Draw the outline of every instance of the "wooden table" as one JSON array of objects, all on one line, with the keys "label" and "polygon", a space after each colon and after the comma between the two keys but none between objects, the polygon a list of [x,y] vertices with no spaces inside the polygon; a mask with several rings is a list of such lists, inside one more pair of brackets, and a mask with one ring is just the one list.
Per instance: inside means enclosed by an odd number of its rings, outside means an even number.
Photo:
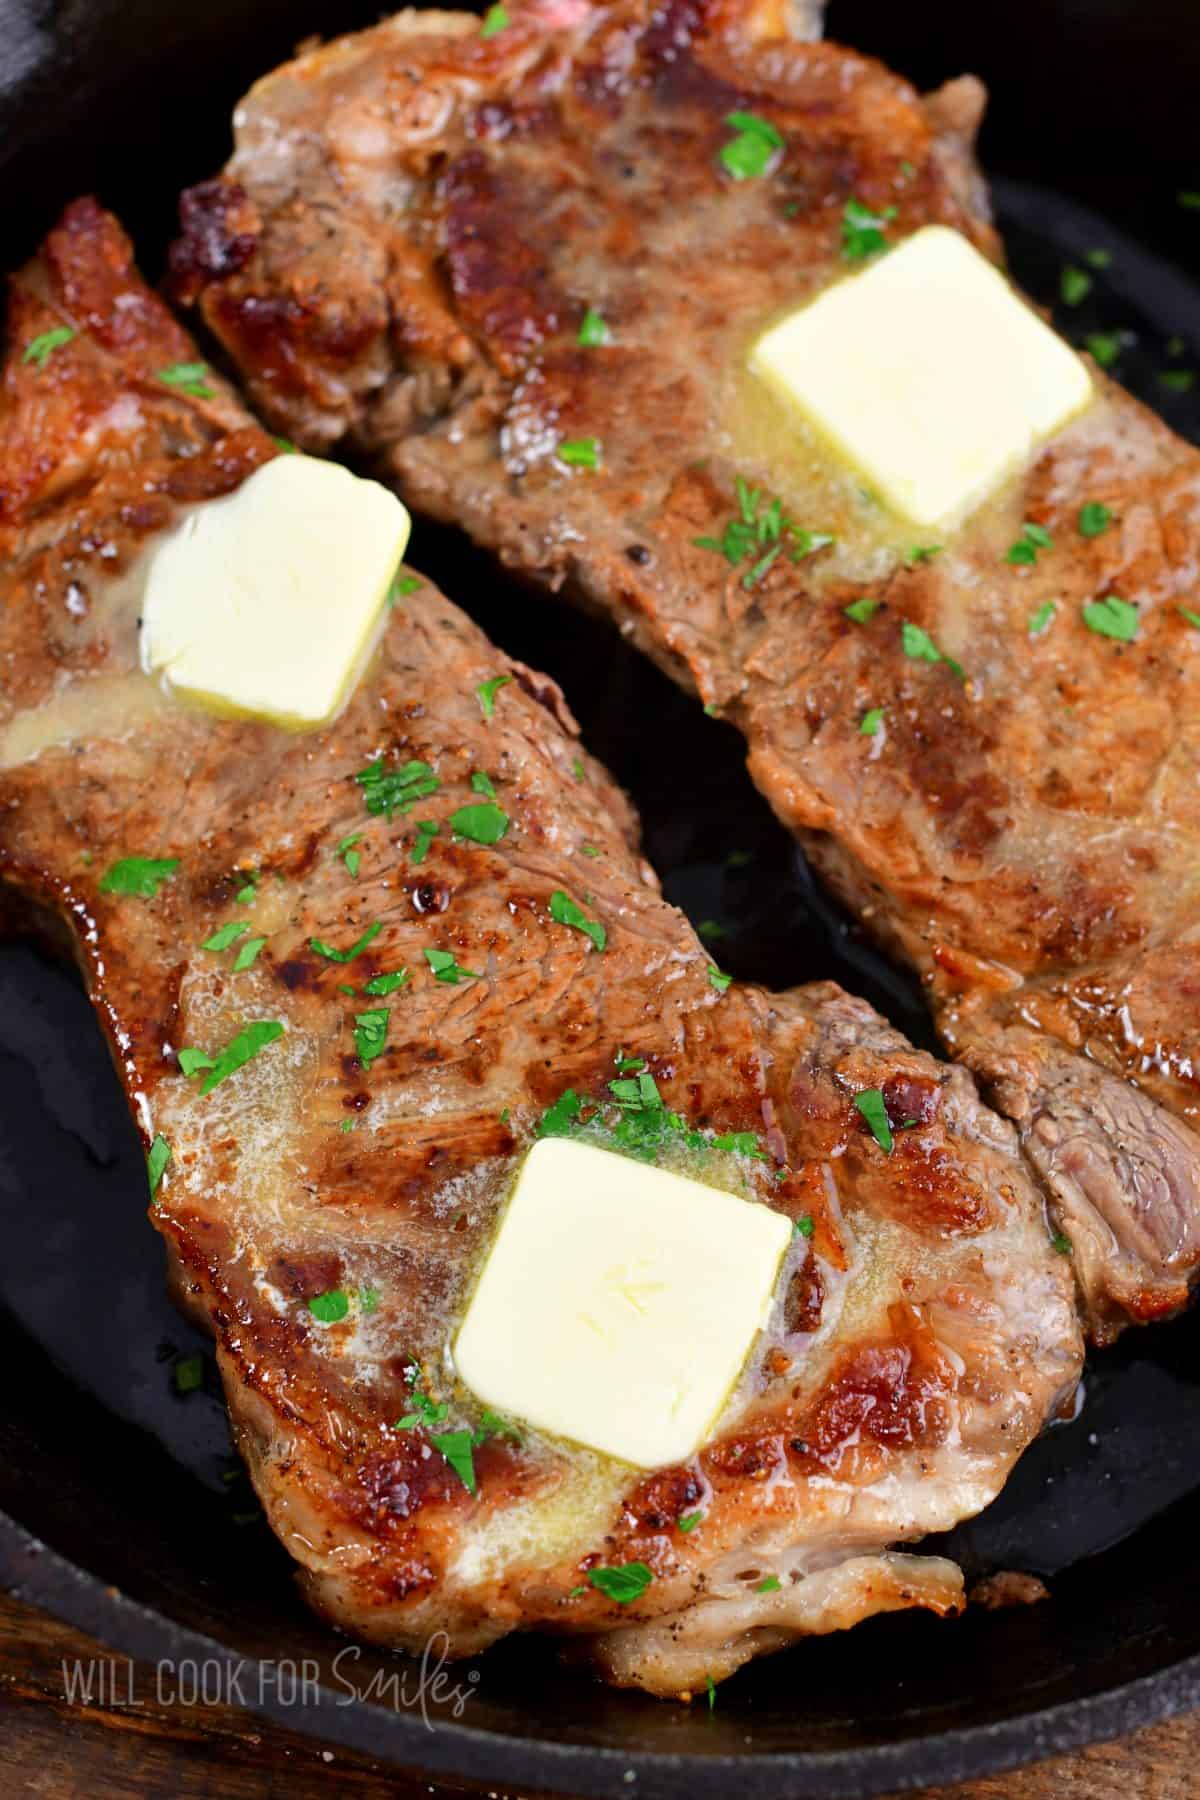
[{"label": "wooden table", "polygon": [[[399,1774],[342,1749],[326,1749],[275,1725],[223,1707],[175,1707],[159,1704],[151,1687],[134,1686],[134,1700],[102,1708],[67,1703],[61,1664],[110,1654],[91,1639],[0,1593],[0,1791],[6,1800],[35,1795],[50,1800],[269,1800],[334,1800],[334,1796],[400,1800],[521,1800],[521,1796],[464,1783],[430,1783],[420,1776]],[[950,1789],[927,1790],[923,1800],[1195,1800],[1200,1793],[1200,1720],[1200,1714],[1148,1729],[1116,1745],[1097,1747],[1023,1771]]]}]

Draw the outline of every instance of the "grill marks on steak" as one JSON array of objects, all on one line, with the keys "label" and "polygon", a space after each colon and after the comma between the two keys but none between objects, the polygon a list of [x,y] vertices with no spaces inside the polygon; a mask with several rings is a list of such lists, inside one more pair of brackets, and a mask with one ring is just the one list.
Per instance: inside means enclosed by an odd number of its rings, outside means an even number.
[{"label": "grill marks on steak", "polygon": [[[517,568],[609,612],[625,634],[744,730],[753,777],[830,883],[927,980],[943,1036],[1014,1120],[1074,1250],[1094,1334],[1182,1305],[1200,1255],[1200,1048],[1196,946],[1200,639],[1178,606],[1196,608],[1200,459],[1154,417],[1098,374],[1099,400],[930,562],[906,566],[912,543],[843,487],[789,461],[737,377],[749,341],[778,314],[844,271],[838,226],[846,199],[897,209],[890,238],[942,220],[997,254],[971,146],[983,92],[966,78],[926,100],[866,57],[786,37],[776,12],[743,0],[655,9],[646,0],[615,0],[556,15],[528,4],[490,41],[459,16],[398,19],[305,56],[260,82],[239,114],[236,152],[224,181],[256,211],[256,248],[238,269],[188,288],[269,416],[305,444],[364,449],[417,507],[465,528]],[[734,510],[734,473],[782,497],[802,526],[838,533],[837,548],[796,564],[782,557],[753,588],[695,538],[718,536]],[[733,105],[769,117],[787,144],[770,176],[733,183],[717,161]],[[1112,592],[1139,606],[1138,640],[1117,645],[1085,628],[1084,604]],[[967,674],[904,656],[901,622],[921,625]],[[1049,528],[1055,548],[1024,568],[1004,560],[1027,519]],[[564,467],[555,444],[585,436],[603,447],[598,471]],[[582,350],[576,334],[586,306],[603,313],[612,342]],[[1076,522],[1088,501],[1111,508],[1112,528],[1086,540]],[[865,594],[879,603],[868,625],[848,621],[844,605]],[[865,739],[858,721],[882,706],[884,731]],[[406,324],[414,292],[424,307],[419,343]],[[1029,623],[1049,601],[1054,621],[1034,634]],[[275,322],[269,342],[254,333],[265,308]]]},{"label": "grill marks on steak", "polygon": [[[982,1507],[1078,1376],[1081,1352],[1068,1268],[1049,1248],[1038,1194],[1023,1174],[1012,1130],[982,1106],[966,1073],[941,1067],[832,985],[779,994],[711,987],[707,954],[640,858],[629,803],[580,743],[554,684],[507,661],[453,605],[425,585],[396,606],[372,668],[335,724],[303,736],[151,701],[137,666],[138,561],[188,499],[225,491],[274,449],[214,375],[211,399],[188,399],[155,372],[197,354],[135,275],[125,237],[92,202],[78,202],[13,288],[0,405],[2,607],[0,611],[0,876],[64,918],[140,1127],[174,1147],[153,1219],[167,1242],[175,1294],[212,1331],[236,1435],[274,1529],[295,1557],[310,1601],[340,1626],[384,1643],[415,1647],[440,1628],[463,1655],[518,1627],[546,1628],[580,1640],[610,1679],[676,1693],[805,1633],[906,1604],[954,1611],[962,1586],[954,1565],[888,1550]],[[423,1427],[397,1432],[416,1375],[451,1407],[448,1425],[475,1425],[479,1408],[454,1387],[446,1349],[513,1169],[544,1106],[567,1088],[602,1094],[618,1049],[645,1056],[668,1101],[699,1124],[766,1134],[783,1173],[750,1165],[742,1178],[770,1204],[813,1224],[788,1259],[820,1301],[800,1320],[781,1310],[714,1440],[687,1466],[642,1474],[528,1431],[481,1445],[472,1496]],[[415,811],[444,821],[422,864],[410,863],[416,818],[369,818],[354,773],[379,755],[429,761],[441,784]],[[286,1032],[205,1098],[177,1069],[180,1046],[223,1046],[248,1019],[278,1019]],[[485,768],[513,825],[494,848],[454,841],[444,824]],[[913,1118],[902,1159],[884,1160],[852,1102],[865,1086],[884,1087]],[[101,892],[105,869],[130,854],[180,860],[153,900]],[[655,1576],[638,1603],[622,1610],[586,1582],[588,1569],[638,1558]],[[242,913],[268,942],[249,971],[201,947],[218,925]],[[582,896],[609,932],[603,955],[548,913],[557,888]],[[386,1050],[365,1069],[355,1052],[353,1015],[368,1004],[390,1010]],[[481,978],[455,987],[432,979],[422,952],[448,948]],[[323,963],[308,939],[348,946],[376,919],[384,929],[351,965]],[[39,368],[22,357],[33,336],[64,322],[77,333]],[[410,983],[383,1001],[339,990],[402,966]],[[334,1285],[351,1298],[346,1319],[322,1324],[308,1303]],[[507,672],[488,721],[475,688]],[[338,847],[355,832],[361,867],[349,871]],[[704,1513],[696,1530],[678,1529],[681,1508]]]}]

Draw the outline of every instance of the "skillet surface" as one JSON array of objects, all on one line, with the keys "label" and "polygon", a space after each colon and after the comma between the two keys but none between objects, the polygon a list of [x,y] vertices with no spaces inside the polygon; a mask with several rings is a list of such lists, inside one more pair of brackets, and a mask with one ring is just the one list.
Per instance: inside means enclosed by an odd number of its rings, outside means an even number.
[{"label": "skillet surface", "polygon": [[[159,1244],[145,1223],[142,1158],[99,1035],[74,976],[28,947],[0,946],[0,1340],[11,1372],[0,1433],[0,1579],[137,1659],[251,1660],[244,1698],[291,1725],[407,1765],[584,1794],[721,1795],[751,1774],[773,1795],[863,1795],[1000,1768],[1200,1701],[1200,1622],[1193,1602],[1200,1562],[1191,1523],[1200,1482],[1199,1319],[1133,1334],[1090,1365],[1081,1413],[1036,1444],[995,1506],[948,1541],[971,1575],[1020,1567],[1050,1579],[1049,1604],[945,1625],[908,1615],[754,1665],[723,1688],[714,1714],[612,1693],[561,1674],[545,1645],[509,1642],[456,1681],[467,1698],[423,1693],[416,1669],[336,1641],[308,1618],[233,1459],[212,1366],[200,1391],[178,1395],[173,1369],[204,1347],[165,1300]],[[1006,7],[1002,40],[936,2],[898,24],[895,9],[848,0],[833,8],[832,31],[930,82],[970,65],[990,79],[995,100],[984,160],[1023,179],[999,183],[999,206],[1019,279],[1050,303],[1062,264],[1100,246],[1114,255],[1084,307],[1057,311],[1070,336],[1100,329],[1130,332],[1119,373],[1185,433],[1200,441],[1200,394],[1164,391],[1156,374],[1200,358],[1200,295],[1181,268],[1200,269],[1200,217],[1176,205],[1178,189],[1200,188],[1200,143],[1179,143],[1200,69],[1200,44],[1185,4],[1031,0]],[[831,974],[870,998],[918,1041],[931,1042],[919,995],[815,892],[795,851],[746,780],[734,731],[709,720],[603,628],[512,589],[453,534],[418,529],[417,558],[508,649],[560,678],[591,744],[635,796],[669,897],[722,932],[713,949],[736,975],[780,985]],[[16,262],[71,193],[90,185],[131,224],[150,269],[170,232],[175,191],[222,161],[228,108],[243,86],[308,30],[366,23],[376,8],[321,4],[176,4],[0,1],[0,169],[9,234],[2,261]],[[1102,214],[1027,183],[1047,171]],[[295,1680],[308,1662],[326,1685],[320,1703]],[[1175,261],[1148,254],[1114,219]],[[1178,335],[1189,353],[1172,361],[1165,345]]]}]

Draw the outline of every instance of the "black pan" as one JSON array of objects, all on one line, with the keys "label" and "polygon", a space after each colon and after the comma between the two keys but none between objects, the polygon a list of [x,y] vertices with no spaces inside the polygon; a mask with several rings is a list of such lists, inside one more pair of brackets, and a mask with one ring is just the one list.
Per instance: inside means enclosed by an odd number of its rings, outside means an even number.
[{"label": "black pan", "polygon": [[[768,1796],[855,1796],[962,1778],[1102,1737],[1200,1701],[1200,1550],[1193,1524],[1200,1481],[1200,1322],[1137,1331],[1090,1365],[1081,1413],[1034,1445],[997,1504],[947,1542],[972,1575],[1013,1567],[1045,1576],[1053,1597],[1040,1606],[939,1624],[915,1615],[882,1620],[753,1666],[722,1687],[712,1713],[614,1693],[561,1673],[546,1645],[511,1641],[457,1677],[458,1692],[420,1690],[414,1666],[342,1643],[310,1620],[234,1463],[211,1364],[199,1389],[179,1395],[175,1371],[204,1347],[164,1298],[161,1246],[146,1221],[143,1163],[100,1038],[74,976],[31,946],[0,948],[0,1339],[7,1376],[0,1428],[0,1581],[140,1661],[167,1659],[166,1683],[200,1680],[302,1729],[408,1767],[586,1795],[725,1796],[744,1781]],[[1071,336],[1102,328],[1129,333],[1119,372],[1185,432],[1200,440],[1200,396],[1163,388],[1157,373],[1200,362],[1200,216],[1175,198],[1200,186],[1200,32],[1193,0],[1010,0],[1002,7],[834,0],[833,31],[930,84],[969,67],[988,78],[995,99],[984,147],[1019,277],[1049,303],[1063,262],[1106,247],[1113,259],[1083,307],[1057,309]],[[830,974],[874,1000],[917,1040],[930,1041],[920,997],[815,892],[791,845],[745,780],[736,734],[705,717],[603,628],[513,591],[453,534],[418,531],[416,557],[509,650],[560,677],[595,749],[634,793],[670,897],[721,930],[720,961],[738,975],[779,985]],[[0,0],[0,175],[7,261],[23,256],[66,198],[91,188],[125,217],[153,274],[172,229],[175,192],[223,160],[232,100],[303,35],[368,23],[378,6],[266,0]],[[245,1660],[231,1689],[219,1673]]]}]

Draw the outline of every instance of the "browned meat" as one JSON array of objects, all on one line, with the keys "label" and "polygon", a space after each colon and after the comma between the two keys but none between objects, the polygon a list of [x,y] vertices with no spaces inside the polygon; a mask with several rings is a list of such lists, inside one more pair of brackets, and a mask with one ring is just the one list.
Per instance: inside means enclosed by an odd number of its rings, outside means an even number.
[{"label": "browned meat", "polygon": [[[799,1636],[907,1605],[954,1611],[962,1583],[953,1564],[891,1549],[979,1510],[1077,1377],[1081,1352],[1068,1259],[1054,1253],[1012,1129],[981,1105],[969,1076],[914,1051],[866,1007],[827,985],[781,995],[713,985],[705,952],[639,857],[630,806],[581,745],[557,689],[504,657],[449,602],[420,582],[398,602],[376,661],[338,722],[302,737],[177,707],[137,671],[136,630],[143,553],[185,507],[229,490],[275,449],[216,377],[161,379],[197,351],[135,276],[121,231],[91,203],[79,202],[13,285],[0,402],[0,875],[65,919],[143,1134],[173,1149],[151,1214],[168,1245],[179,1297],[212,1329],[236,1432],[264,1505],[318,1610],[366,1638],[413,1647],[439,1627],[462,1654],[521,1626],[565,1633],[612,1679],[675,1694]],[[799,1220],[774,1320],[712,1442],[687,1465],[640,1473],[559,1441],[486,1432],[463,1476],[461,1434],[482,1428],[479,1406],[456,1383],[448,1348],[464,1294],[512,1175],[546,1108],[567,1090],[603,1102],[618,1050],[645,1058],[664,1097],[699,1130],[757,1133],[770,1153],[765,1163],[711,1147],[704,1166]],[[414,761],[430,770],[416,811],[370,814],[356,774],[378,757],[393,772]],[[215,1053],[255,1022],[283,1031],[208,1093],[180,1067],[183,1048]],[[484,770],[511,825],[494,847],[455,838],[447,822]],[[587,1581],[591,1569],[644,1561],[654,1579],[624,1608]],[[578,897],[608,933],[604,948],[550,915],[556,890]],[[863,1089],[881,1089],[897,1135],[887,1156],[852,1102]],[[112,867],[134,856],[156,860],[142,894],[112,892]],[[242,919],[261,946],[239,969],[248,937],[214,948],[219,929]],[[436,979],[427,952],[449,952],[473,977]],[[309,940],[346,950],[380,927],[347,964],[322,959]],[[441,825],[418,861],[419,816]],[[476,689],[504,677],[486,719]],[[400,1427],[415,1407],[445,1414]]]},{"label": "browned meat", "polygon": [[[486,40],[466,16],[411,14],[306,55],[259,84],[238,114],[236,152],[224,178],[194,192],[176,271],[270,418],[309,445],[365,448],[420,509],[463,525],[511,566],[608,611],[623,632],[746,734],[752,775],[831,884],[926,981],[944,1039],[1010,1115],[1070,1240],[1097,1336],[1182,1305],[1200,1255],[1200,963],[1197,959],[1200,672],[1197,587],[1200,460],[1129,396],[1101,378],[1100,402],[933,557],[813,467],[741,373],[746,346],[767,322],[839,273],[845,203],[894,210],[889,239],[942,220],[998,255],[969,149],[983,94],[966,78],[927,100],[862,55],[786,37],[786,9],[745,0],[514,5],[512,25]],[[837,544],[804,558],[729,561],[709,547],[736,515],[735,475]],[[777,168],[734,181],[719,159],[735,108],[766,118],[784,139]],[[1119,643],[1086,628],[1083,606],[1113,593],[1137,606],[1137,640]],[[1033,566],[1005,561],[1028,520],[1055,539]],[[920,627],[952,663],[905,654],[903,624]],[[597,469],[563,461],[558,444],[590,438],[600,446]],[[1101,536],[1082,535],[1079,512],[1094,502],[1113,516]],[[608,343],[577,342],[588,307],[608,323]],[[858,725],[877,706],[885,723],[871,738]],[[861,598],[876,608],[865,622],[844,612]]]}]

